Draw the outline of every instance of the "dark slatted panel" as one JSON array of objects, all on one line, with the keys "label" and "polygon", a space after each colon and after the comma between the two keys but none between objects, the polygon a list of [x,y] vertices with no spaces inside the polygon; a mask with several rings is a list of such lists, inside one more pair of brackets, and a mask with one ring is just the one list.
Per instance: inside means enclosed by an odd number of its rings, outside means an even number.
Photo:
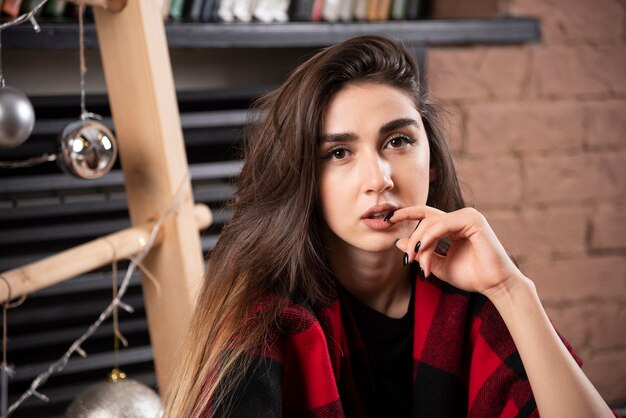
[{"label": "dark slatted panel", "polygon": [[[112,172],[100,179],[89,181],[72,178],[60,172],[54,162],[34,167],[0,171],[0,271],[8,270],[129,226],[123,176],[118,163]],[[17,369],[9,388],[11,404],[29,386],[32,380],[65,352],[72,342],[82,334],[111,300],[111,266],[100,269],[29,295],[23,306],[8,312],[8,360]],[[179,94],[179,104],[195,199],[210,206],[214,212],[214,225],[202,234],[202,247],[205,254],[211,250],[223,225],[231,216],[230,211],[222,208],[234,193],[233,179],[242,167],[235,152],[251,99],[262,93],[266,88],[256,88]],[[32,396],[11,417],[60,417],[73,397],[90,384],[103,380],[114,365],[112,324],[109,319],[83,346],[89,355],[85,360],[76,354],[63,371],[53,377],[39,390],[51,398],[48,404]],[[136,309],[132,315],[120,310],[120,327],[130,345],[119,353],[120,366],[131,377],[155,388],[156,382],[139,276],[135,274],[124,300]],[[34,134],[21,146],[12,150],[0,150],[0,161],[26,158],[55,150],[56,136],[65,124],[76,118],[80,109],[78,97],[32,97],[37,119]],[[107,100],[105,96],[89,96],[87,102],[90,111],[104,115],[106,124],[112,127]],[[128,262],[120,262],[120,283]]]}]

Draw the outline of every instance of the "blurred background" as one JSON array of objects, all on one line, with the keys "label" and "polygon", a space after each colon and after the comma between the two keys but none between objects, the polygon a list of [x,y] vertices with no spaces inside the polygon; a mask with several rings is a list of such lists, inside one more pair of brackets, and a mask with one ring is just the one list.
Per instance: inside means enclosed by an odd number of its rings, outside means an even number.
[{"label": "blurred background", "polygon": [[[243,126],[251,100],[278,85],[290,71],[318,48],[359,33],[381,33],[403,40],[419,61],[432,96],[440,103],[467,203],[483,212],[505,246],[517,259],[523,272],[534,280],[551,319],[584,361],[583,370],[612,407],[626,407],[626,2],[622,0],[476,0],[472,2],[435,0],[417,2],[414,16],[398,16],[388,15],[357,20],[332,21],[330,12],[312,23],[289,13],[291,23],[234,22],[226,25],[214,14],[205,21],[194,18],[191,6],[208,0],[185,0],[179,14],[172,14],[173,1],[162,3],[182,124],[196,202],[206,203],[214,210],[215,224],[201,236],[204,254],[208,256],[230,212],[221,208],[232,196]],[[35,167],[0,171],[0,272],[129,226],[123,178],[118,162],[110,174],[93,181],[78,180],[60,172],[53,162]],[[36,39],[27,25],[3,32],[2,70],[8,84],[29,95],[38,117],[33,134],[21,147],[0,150],[0,161],[19,160],[55,150],[56,137],[66,123],[79,117],[78,35],[74,10],[69,6],[56,16],[40,16],[43,32]],[[32,294],[21,307],[10,311],[8,361],[17,367],[9,388],[11,402],[25,390],[35,376],[61,355],[111,300],[110,266]],[[52,399],[48,405],[32,397],[13,416],[59,417],[78,391],[106,377],[112,361],[112,327],[105,325],[85,346],[90,357],[76,360],[41,389]],[[134,275],[127,300],[136,310],[134,314],[120,313],[120,326],[130,345],[119,354],[122,368],[133,378],[155,388],[156,382],[139,276]],[[105,122],[113,129],[95,31],[87,18],[87,109],[105,116]]]}]

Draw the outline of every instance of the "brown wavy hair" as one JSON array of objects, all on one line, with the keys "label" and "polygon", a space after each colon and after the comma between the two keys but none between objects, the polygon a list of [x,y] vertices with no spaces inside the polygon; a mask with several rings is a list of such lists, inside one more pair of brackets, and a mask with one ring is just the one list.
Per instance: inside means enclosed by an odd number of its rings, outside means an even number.
[{"label": "brown wavy hair", "polygon": [[268,294],[301,295],[313,307],[325,304],[333,284],[321,238],[323,221],[318,211],[317,178],[319,166],[319,148],[325,114],[330,98],[347,85],[367,82],[393,86],[411,96],[422,118],[429,142],[431,162],[436,174],[430,185],[427,204],[449,212],[460,209],[464,204],[449,149],[439,122],[437,110],[420,82],[418,68],[413,58],[400,43],[380,36],[360,36],[321,50],[295,69],[279,88],[256,101],[253,107],[255,111],[245,130],[244,166],[238,179],[232,220],[225,226],[208,262],[208,267],[183,349],[182,356],[166,396],[166,418],[197,417],[210,405],[211,411],[228,410],[229,394],[250,366],[245,353],[257,351],[276,322],[281,302],[270,302],[261,313],[250,320],[249,308]]}]

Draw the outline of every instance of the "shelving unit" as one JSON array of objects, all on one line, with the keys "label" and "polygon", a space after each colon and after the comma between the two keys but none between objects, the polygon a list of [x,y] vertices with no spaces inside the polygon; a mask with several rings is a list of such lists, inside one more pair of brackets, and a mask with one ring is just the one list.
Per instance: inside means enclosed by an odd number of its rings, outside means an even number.
[{"label": "shelving unit", "polygon": [[[405,44],[413,46],[443,45],[492,44],[505,44],[535,42],[540,39],[539,21],[531,18],[506,18],[507,19],[469,20],[436,20],[336,23],[294,22],[275,24],[249,23],[169,23],[165,25],[169,48],[275,48],[298,47],[321,47],[330,45],[354,36],[369,34],[379,34],[402,40]],[[4,32],[2,41],[4,49],[73,49],[78,47],[77,25],[72,22],[47,22],[40,22],[41,32],[37,33],[27,25],[18,26]],[[94,24],[86,24],[85,29],[85,44],[87,48],[98,48],[98,43]]]}]

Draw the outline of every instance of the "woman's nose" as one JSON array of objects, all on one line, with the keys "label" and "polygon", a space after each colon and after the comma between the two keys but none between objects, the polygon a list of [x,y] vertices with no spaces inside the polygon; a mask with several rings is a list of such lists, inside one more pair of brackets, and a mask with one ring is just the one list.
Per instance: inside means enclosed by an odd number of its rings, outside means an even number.
[{"label": "woman's nose", "polygon": [[388,162],[381,158],[377,155],[367,159],[367,163],[363,167],[364,184],[367,192],[373,192],[380,193],[386,190],[393,188],[394,184],[391,178],[391,168]]}]

